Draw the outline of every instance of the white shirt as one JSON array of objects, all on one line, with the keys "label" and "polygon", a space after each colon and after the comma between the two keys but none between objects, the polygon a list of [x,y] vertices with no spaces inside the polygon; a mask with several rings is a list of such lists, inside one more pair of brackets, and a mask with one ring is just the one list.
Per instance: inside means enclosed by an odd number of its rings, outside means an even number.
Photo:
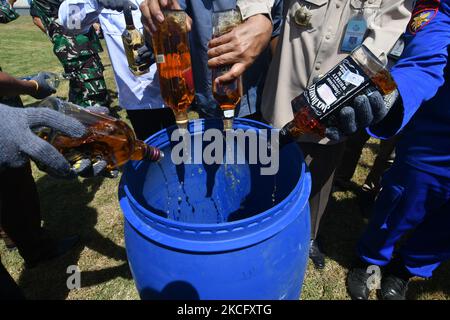
[{"label": "white shirt", "polygon": [[[151,65],[149,72],[140,76],[135,76],[129,69],[125,53],[121,36],[125,28],[125,22],[123,13],[104,8],[98,4],[96,0],[65,0],[61,5],[59,9],[59,19],[61,24],[67,29],[75,33],[86,33],[98,17],[100,22],[114,72],[115,79],[119,97],[119,105],[126,110],[153,109],[163,108],[164,104],[160,94],[160,90],[156,64]],[[140,10],[133,10],[134,23],[137,29],[143,32],[143,27],[141,21],[141,14]],[[130,0],[138,7],[143,0]]]}]

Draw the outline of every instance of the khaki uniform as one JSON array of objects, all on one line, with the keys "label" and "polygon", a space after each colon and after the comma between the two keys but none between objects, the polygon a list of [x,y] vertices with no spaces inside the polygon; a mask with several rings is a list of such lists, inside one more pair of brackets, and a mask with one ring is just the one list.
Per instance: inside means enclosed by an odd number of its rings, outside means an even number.
[{"label": "khaki uniform", "polygon": [[[349,54],[340,50],[341,42],[343,38],[348,21],[360,12],[362,12],[367,22],[369,30],[365,40],[364,44],[383,61],[387,63],[387,55],[406,28],[412,8],[413,1],[393,0],[287,0],[284,4],[286,16],[284,28],[280,36],[278,47],[270,68],[263,93],[262,112],[265,119],[275,127],[281,127],[293,119],[291,100],[301,93],[320,76],[326,73]],[[312,15],[309,26],[298,26],[292,16],[300,6],[306,6]],[[303,136],[300,141],[311,142],[319,142],[315,136]],[[328,143],[327,138],[320,143]]]},{"label": "khaki uniform", "polygon": [[[313,83],[346,57],[349,53],[341,51],[341,45],[349,20],[361,13],[367,22],[368,30],[363,43],[381,60],[387,63],[389,53],[406,28],[413,6],[413,0],[288,0],[284,2],[285,24],[280,36],[278,47],[269,70],[263,94],[261,110],[264,118],[275,127],[280,128],[293,119],[293,113],[291,107],[291,101]],[[312,176],[312,187],[310,199],[312,230],[311,234],[312,240],[316,238],[321,218],[326,208],[330,194],[335,171],[340,162],[345,145],[342,141],[332,142],[325,138],[321,139],[312,135],[302,135],[299,140]],[[294,15],[303,6],[310,15],[309,23],[300,25],[295,22]]]},{"label": "khaki uniform", "polygon": [[271,17],[271,10],[274,4],[275,0],[237,0],[236,2],[238,7],[239,7],[242,17],[244,21],[250,17],[257,14],[265,14]]}]

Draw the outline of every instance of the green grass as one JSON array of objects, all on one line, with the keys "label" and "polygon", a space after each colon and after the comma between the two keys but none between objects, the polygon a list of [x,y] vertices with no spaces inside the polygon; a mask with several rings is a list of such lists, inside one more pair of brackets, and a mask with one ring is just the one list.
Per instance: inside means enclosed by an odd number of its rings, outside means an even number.
[{"label": "green grass", "polygon": [[[137,299],[138,296],[126,262],[123,235],[123,218],[118,204],[117,191],[119,179],[64,181],[53,179],[34,168],[34,173],[41,199],[44,226],[49,229],[54,236],[61,237],[71,234],[80,234],[82,240],[80,245],[69,254],[31,270],[24,269],[22,260],[17,252],[8,252],[3,243],[0,243],[0,254],[3,263],[22,288],[28,298],[37,299]],[[325,270],[317,271],[309,264],[302,295],[302,299],[349,299],[345,287],[345,276],[353,256],[356,242],[366,223],[359,211],[354,192],[335,192],[322,226],[323,247],[328,256]],[[62,72],[62,68],[52,52],[50,41],[32,23],[30,17],[21,17],[16,21],[7,25],[0,25],[0,64],[4,71],[16,76],[33,74],[43,70]],[[450,263],[439,268],[432,280],[414,280],[410,287],[409,299],[450,299]],[[357,184],[362,184],[373,159],[373,149],[378,146],[374,141],[370,148],[366,148],[353,180]],[[82,289],[69,291],[66,286],[66,268],[70,265],[78,265],[82,272],[81,277]],[[101,55],[106,68],[105,74],[109,90],[116,91],[109,60],[106,51]],[[57,93],[63,97],[67,96],[67,83]],[[34,102],[33,98],[24,98],[26,104]],[[113,100],[113,106],[117,106],[117,101]],[[118,113],[124,117],[123,111]]]}]

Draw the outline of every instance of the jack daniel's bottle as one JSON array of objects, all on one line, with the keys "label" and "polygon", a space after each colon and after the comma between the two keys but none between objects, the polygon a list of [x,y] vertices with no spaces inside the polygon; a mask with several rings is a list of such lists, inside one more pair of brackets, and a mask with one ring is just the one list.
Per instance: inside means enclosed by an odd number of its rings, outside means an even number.
[{"label": "jack daniel's bottle", "polygon": [[350,103],[357,96],[361,94],[371,86],[375,86],[386,99],[396,91],[397,87],[389,72],[377,58],[363,45],[356,49],[346,58],[319,80],[308,88],[300,95],[292,100],[292,106],[294,113],[294,119],[283,127],[280,132],[280,141],[286,142],[291,139],[294,139],[303,134],[315,134],[320,137],[324,137],[326,128],[330,123],[332,116],[338,112],[341,108]]},{"label": "jack daniel's bottle", "polygon": [[163,158],[164,154],[158,149],[150,146],[141,141],[136,139],[134,132],[125,122],[106,115],[91,112],[86,109],[65,101],[53,97],[49,97],[41,102],[40,107],[48,107],[76,119],[87,127],[87,132],[82,138],[74,138],[62,135],[61,133],[47,127],[41,127],[33,130],[37,135],[52,144],[72,165],[83,158],[88,158],[94,161],[100,158],[108,162],[107,169],[110,170],[120,167],[130,160],[141,160],[158,161]]},{"label": "jack daniel's bottle", "polygon": [[136,76],[139,76],[148,72],[150,65],[150,61],[142,63],[137,63],[138,54],[138,50],[145,45],[144,37],[139,30],[135,28],[133,19],[131,7],[126,7],[123,11],[124,16],[126,24],[126,28],[122,35],[122,39],[130,71]]}]

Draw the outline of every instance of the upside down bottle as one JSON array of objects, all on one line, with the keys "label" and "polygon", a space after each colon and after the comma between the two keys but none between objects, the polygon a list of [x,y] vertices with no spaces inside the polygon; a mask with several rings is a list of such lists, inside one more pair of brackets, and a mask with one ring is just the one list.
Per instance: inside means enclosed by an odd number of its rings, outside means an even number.
[{"label": "upside down bottle", "polygon": [[39,106],[50,108],[76,119],[86,126],[87,132],[83,137],[77,138],[68,137],[54,130],[47,127],[41,127],[33,130],[36,134],[50,143],[72,164],[86,157],[94,161],[100,158],[104,160],[108,163],[107,168],[109,170],[115,169],[123,165],[130,160],[139,160],[158,161],[164,157],[164,154],[157,148],[147,145],[142,141],[136,139],[134,132],[124,121],[102,114],[94,113],[76,105],[53,97],[49,97],[41,102]]},{"label": "upside down bottle", "polygon": [[[280,142],[283,143],[293,140],[303,134],[314,134],[320,137],[324,137],[326,128],[332,122],[332,116],[353,99],[360,94],[364,93],[368,88],[373,86],[378,89],[387,102],[397,91],[397,86],[389,72],[379,59],[364,45],[357,48],[346,58],[315,83],[309,87],[301,94],[291,101],[294,114],[294,119],[283,127],[280,132]],[[390,103],[386,103],[387,107]]]},{"label": "upside down bottle", "polygon": [[155,54],[160,83],[161,95],[165,104],[173,110],[177,125],[181,128],[187,128],[188,120],[188,116],[187,111],[194,98],[195,94],[188,35],[186,19],[186,13],[181,10],[163,10],[164,17],[164,21],[158,25],[158,31],[152,35],[152,41]]},{"label": "upside down bottle", "polygon": [[[226,83],[216,83],[215,79],[226,73],[232,68],[229,64],[212,69],[212,82],[213,96],[218,103],[223,115],[223,124],[224,130],[228,130],[232,129],[236,106],[240,101],[242,94],[241,79],[239,78],[233,81]],[[240,24],[242,20],[240,11],[237,9],[232,9],[224,11],[214,12],[212,17],[213,29],[213,38],[219,37],[231,31]]]}]

